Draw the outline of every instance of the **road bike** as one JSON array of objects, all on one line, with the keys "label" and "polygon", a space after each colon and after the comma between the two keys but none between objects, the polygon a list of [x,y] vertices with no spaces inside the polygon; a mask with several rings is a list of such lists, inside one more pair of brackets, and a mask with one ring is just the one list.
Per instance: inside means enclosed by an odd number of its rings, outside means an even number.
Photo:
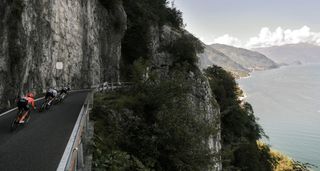
[{"label": "road bike", "polygon": [[63,94],[59,94],[57,98],[57,102],[59,103],[63,102],[67,95],[66,93],[61,93]]},{"label": "road bike", "polygon": [[[47,100],[46,98],[40,107],[38,111],[41,112],[46,111],[44,110],[49,110],[52,104],[52,100],[54,99],[47,98]],[[51,105],[50,103],[51,101]]]},{"label": "road bike", "polygon": [[[18,111],[16,116],[11,124],[11,128],[10,126],[11,131],[14,131],[15,130],[21,125],[28,122],[30,119],[30,113],[29,109],[28,111],[22,110],[20,110]],[[22,116],[27,113],[26,118],[25,116],[24,120],[22,120],[23,118]]]}]

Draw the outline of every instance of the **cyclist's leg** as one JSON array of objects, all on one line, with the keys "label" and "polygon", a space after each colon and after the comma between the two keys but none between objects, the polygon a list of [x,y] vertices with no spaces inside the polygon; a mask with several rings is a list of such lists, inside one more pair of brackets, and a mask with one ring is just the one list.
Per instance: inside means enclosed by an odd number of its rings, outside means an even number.
[{"label": "cyclist's leg", "polygon": [[49,100],[48,105],[51,106],[52,101],[53,103],[54,97],[53,93],[50,93],[49,96]]},{"label": "cyclist's leg", "polygon": [[22,115],[24,110],[25,110],[27,103],[27,101],[25,101],[19,100],[17,103],[18,110],[17,117],[19,117],[18,119],[19,121]]},{"label": "cyclist's leg", "polygon": [[26,105],[24,108],[22,115],[23,116],[21,116],[19,121],[21,122],[19,123],[24,123],[25,119],[29,113],[30,112],[30,108],[29,105]]},{"label": "cyclist's leg", "polygon": [[50,97],[50,99],[48,103],[48,104],[50,107],[54,99],[53,97]]},{"label": "cyclist's leg", "polygon": [[19,105],[18,107],[18,111],[16,115],[14,123],[15,122],[20,122],[23,112],[24,111],[23,108],[22,109]]}]

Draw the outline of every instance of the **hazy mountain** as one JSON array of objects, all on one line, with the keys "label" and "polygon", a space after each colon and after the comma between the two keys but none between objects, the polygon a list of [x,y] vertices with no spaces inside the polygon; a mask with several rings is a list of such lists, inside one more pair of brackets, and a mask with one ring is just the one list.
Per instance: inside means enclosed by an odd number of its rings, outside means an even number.
[{"label": "hazy mountain", "polygon": [[205,48],[204,53],[198,55],[200,58],[200,62],[201,68],[208,68],[206,67],[211,66],[214,64],[218,66],[220,66],[227,70],[240,75],[247,75],[250,71],[250,70],[242,66],[236,62],[231,59],[231,58],[227,56],[223,53],[209,46],[205,46]]},{"label": "hazy mountain", "polygon": [[273,60],[279,63],[291,64],[296,63],[320,63],[320,46],[318,46],[310,44],[291,44],[289,45],[277,46],[265,48],[261,48],[255,49],[254,50],[259,52],[267,56]]},{"label": "hazy mountain", "polygon": [[200,59],[201,68],[205,68],[213,64],[220,66],[227,70],[232,72],[237,76],[245,76],[249,74],[253,70],[262,70],[276,68],[277,64],[273,61],[268,58],[264,55],[257,52],[252,51],[245,49],[219,44],[215,44],[211,45],[206,45],[205,48],[204,53],[199,55]]},{"label": "hazy mountain", "polygon": [[212,44],[214,45],[210,45],[210,46],[219,51],[230,57],[232,60],[238,63],[244,67],[249,69],[252,70],[262,70],[276,68],[277,64],[264,55],[260,53],[241,48],[238,48],[226,45],[220,44]]}]

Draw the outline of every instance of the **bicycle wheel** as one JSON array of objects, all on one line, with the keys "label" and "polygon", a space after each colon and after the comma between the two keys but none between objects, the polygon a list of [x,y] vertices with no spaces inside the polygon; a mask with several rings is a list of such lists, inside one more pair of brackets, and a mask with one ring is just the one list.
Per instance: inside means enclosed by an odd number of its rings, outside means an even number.
[{"label": "bicycle wheel", "polygon": [[18,110],[18,112],[11,124],[10,130],[13,131],[16,129],[17,129],[17,127],[21,124],[19,123],[20,117],[23,113],[25,111],[21,110]]},{"label": "bicycle wheel", "polygon": [[15,118],[11,124],[10,131],[11,129],[11,132],[15,130],[16,130],[19,125],[18,116],[16,117]]}]

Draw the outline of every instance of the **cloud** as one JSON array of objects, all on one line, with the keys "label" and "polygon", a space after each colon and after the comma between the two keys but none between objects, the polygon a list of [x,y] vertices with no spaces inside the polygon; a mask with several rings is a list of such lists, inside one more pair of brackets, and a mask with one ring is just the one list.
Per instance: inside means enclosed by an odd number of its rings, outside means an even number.
[{"label": "cloud", "polygon": [[233,37],[227,34],[220,37],[214,39],[213,43],[219,43],[239,47],[250,48],[248,49],[264,47],[279,46],[287,44],[308,43],[316,45],[320,45],[320,32],[312,32],[310,28],[307,26],[303,26],[302,28],[294,30],[288,29],[284,29],[281,27],[276,28],[274,31],[271,31],[270,28],[266,27],[262,28],[257,36],[249,38],[244,44],[242,41],[235,37]]},{"label": "cloud", "polygon": [[308,26],[304,26],[300,29],[293,30],[289,29],[284,30],[282,27],[278,27],[276,30],[272,32],[269,28],[266,27],[261,29],[261,30],[258,36],[250,38],[248,42],[245,45],[245,47],[252,48],[262,47],[279,46],[287,44],[308,43],[318,45],[320,45],[320,33],[312,32],[310,28]]},{"label": "cloud", "polygon": [[242,46],[242,42],[237,38],[229,35],[227,34],[226,34],[222,36],[214,39],[212,43],[225,44],[237,47],[241,47]]}]

